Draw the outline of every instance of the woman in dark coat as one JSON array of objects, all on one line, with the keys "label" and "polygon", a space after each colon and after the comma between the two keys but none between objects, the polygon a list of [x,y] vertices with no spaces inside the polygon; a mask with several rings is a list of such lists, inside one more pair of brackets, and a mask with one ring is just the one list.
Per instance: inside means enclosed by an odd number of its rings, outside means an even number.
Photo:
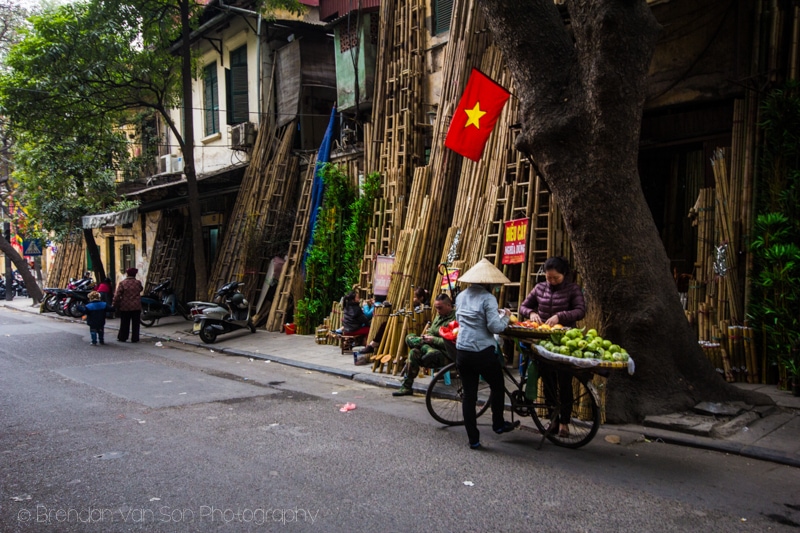
[{"label": "woman in dark coat", "polygon": [[[584,318],[586,311],[585,302],[581,288],[576,284],[565,280],[571,271],[566,260],[560,257],[551,257],[546,261],[544,266],[546,281],[537,284],[520,306],[520,314],[534,321],[552,326],[558,324],[568,327],[575,327],[578,320]],[[551,403],[557,384],[559,401],[561,406],[559,433],[564,437],[568,436],[573,402],[572,379],[571,375],[554,371],[543,366],[542,376],[546,400]]]}]

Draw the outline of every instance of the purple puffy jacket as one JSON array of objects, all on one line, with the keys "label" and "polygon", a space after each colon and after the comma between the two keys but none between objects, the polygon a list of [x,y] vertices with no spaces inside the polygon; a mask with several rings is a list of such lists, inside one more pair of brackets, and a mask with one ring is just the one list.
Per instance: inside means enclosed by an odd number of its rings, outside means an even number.
[{"label": "purple puffy jacket", "polygon": [[576,283],[564,282],[555,286],[546,281],[538,283],[521,304],[519,310],[521,315],[527,317],[534,312],[538,313],[541,319],[545,321],[553,315],[558,314],[560,324],[566,327],[575,327],[577,321],[582,319],[586,312],[585,301],[580,287]]}]

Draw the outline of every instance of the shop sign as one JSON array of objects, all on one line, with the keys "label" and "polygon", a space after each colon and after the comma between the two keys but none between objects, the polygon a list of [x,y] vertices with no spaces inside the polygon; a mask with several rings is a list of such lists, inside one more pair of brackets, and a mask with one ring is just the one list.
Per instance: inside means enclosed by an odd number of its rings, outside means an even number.
[{"label": "shop sign", "polygon": [[502,264],[515,264],[524,262],[526,258],[526,248],[527,234],[529,219],[524,218],[505,222],[504,246]]},{"label": "shop sign", "polygon": [[378,255],[375,262],[375,268],[373,278],[373,295],[378,296],[384,296],[388,295],[389,287],[392,275],[392,270],[395,259],[394,257]]},{"label": "shop sign", "polygon": [[459,276],[459,269],[448,270],[448,274],[442,277],[441,289],[449,289],[455,285]]}]

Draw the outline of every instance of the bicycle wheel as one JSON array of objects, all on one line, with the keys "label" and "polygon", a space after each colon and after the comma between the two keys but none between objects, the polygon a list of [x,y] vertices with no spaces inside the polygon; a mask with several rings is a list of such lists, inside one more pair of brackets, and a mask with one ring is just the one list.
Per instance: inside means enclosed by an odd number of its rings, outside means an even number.
[{"label": "bicycle wheel", "polygon": [[[462,408],[463,394],[462,382],[455,363],[451,363],[437,371],[426,392],[426,406],[431,416],[440,423],[453,426],[464,424]],[[481,380],[478,387],[478,400],[476,406],[476,413],[479,418],[489,407],[489,384]]]},{"label": "bicycle wheel", "polygon": [[[550,376],[542,375],[540,396],[531,412],[532,419],[537,427],[547,439],[559,446],[575,449],[585,445],[593,439],[599,429],[600,421],[600,412],[593,387],[589,380],[591,376],[584,374],[577,375],[568,370],[560,370],[556,371],[571,378],[572,394],[559,394],[558,378],[554,370]],[[562,413],[568,421],[564,425]],[[566,412],[570,413],[567,419]]]}]

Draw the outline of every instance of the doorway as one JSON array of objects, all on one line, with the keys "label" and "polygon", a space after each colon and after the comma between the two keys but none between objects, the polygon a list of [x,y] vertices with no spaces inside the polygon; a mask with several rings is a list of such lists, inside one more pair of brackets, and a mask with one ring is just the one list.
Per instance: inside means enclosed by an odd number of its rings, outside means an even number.
[{"label": "doorway", "polygon": [[116,277],[117,269],[116,265],[115,248],[115,240],[113,236],[106,237],[106,247],[108,255],[107,260],[107,266],[106,271],[107,275],[111,280],[113,286],[116,282]]}]

